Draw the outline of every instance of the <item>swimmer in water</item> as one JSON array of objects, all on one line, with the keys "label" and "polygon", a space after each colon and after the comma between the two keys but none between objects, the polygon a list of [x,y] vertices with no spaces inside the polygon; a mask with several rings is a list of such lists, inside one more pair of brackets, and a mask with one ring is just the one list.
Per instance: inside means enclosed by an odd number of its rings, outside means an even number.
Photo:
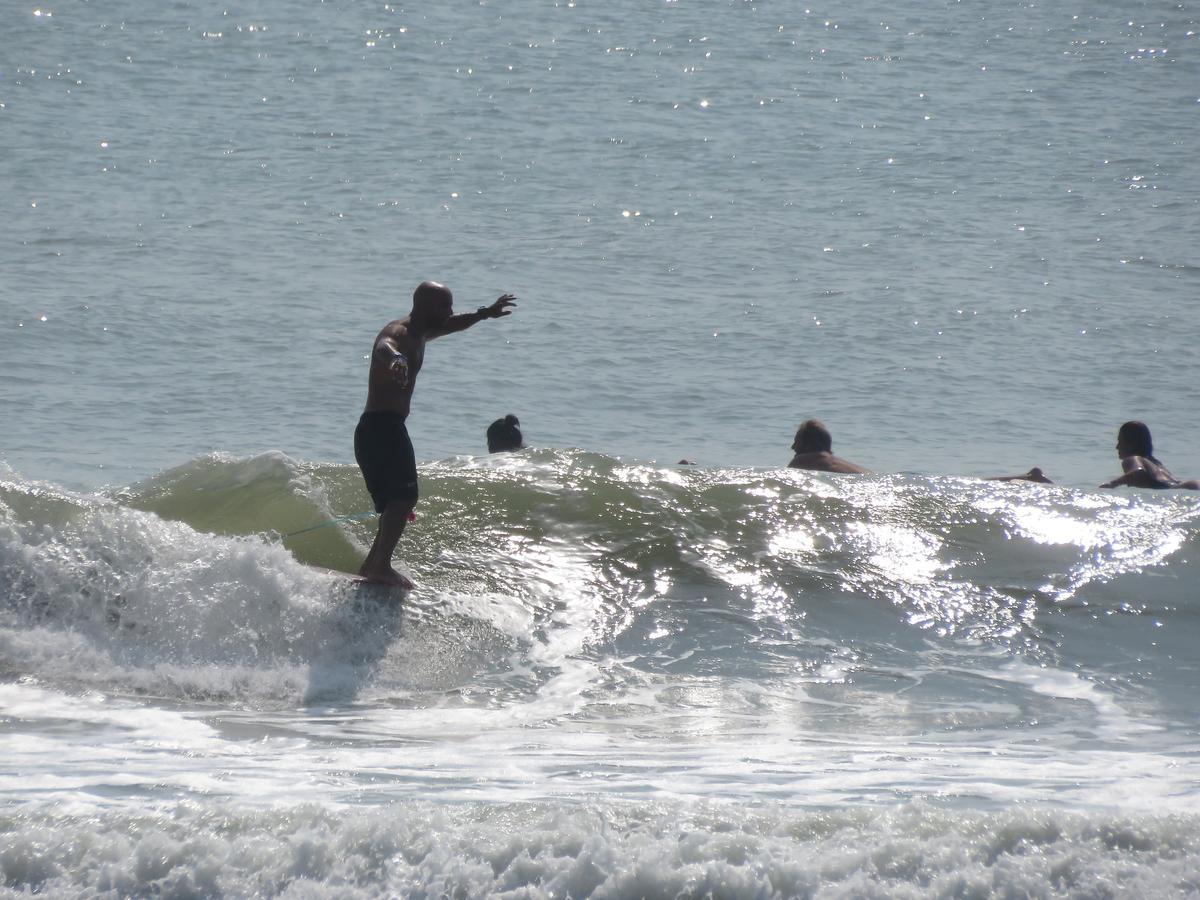
[{"label": "swimmer in water", "polygon": [[832,442],[830,432],[819,420],[811,419],[802,423],[797,430],[792,446],[795,455],[789,464],[790,468],[804,469],[851,474],[869,474],[868,470],[832,454],[831,450]]},{"label": "swimmer in water", "polygon": [[1181,488],[1200,491],[1200,480],[1181,481],[1173,476],[1154,455],[1150,429],[1141,421],[1127,421],[1119,428],[1116,450],[1124,471],[1122,476],[1100,485],[1101,489],[1125,486],[1159,489]]},{"label": "swimmer in water", "polygon": [[504,418],[495,420],[487,429],[486,436],[489,453],[494,453],[518,450],[524,447],[523,437],[518,418],[512,414],[508,414]]}]

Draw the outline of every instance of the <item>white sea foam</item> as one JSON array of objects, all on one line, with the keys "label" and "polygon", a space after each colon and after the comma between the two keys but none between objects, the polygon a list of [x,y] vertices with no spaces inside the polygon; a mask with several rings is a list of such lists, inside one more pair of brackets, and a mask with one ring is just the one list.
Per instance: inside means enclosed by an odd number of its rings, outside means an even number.
[{"label": "white sea foam", "polygon": [[4,897],[35,889],[43,895],[358,897],[520,896],[531,897],[906,897],[949,896],[999,897],[1188,896],[1200,888],[1200,848],[1193,816],[1092,816],[1033,808],[989,815],[914,803],[893,808],[796,812],[773,806],[602,804],[585,801],[563,807],[522,805],[435,807],[417,800],[382,809],[332,810],[311,804],[254,811],[218,803],[201,810],[188,804],[163,813],[110,813],[88,816],[16,812],[0,819],[6,839],[0,857]]}]

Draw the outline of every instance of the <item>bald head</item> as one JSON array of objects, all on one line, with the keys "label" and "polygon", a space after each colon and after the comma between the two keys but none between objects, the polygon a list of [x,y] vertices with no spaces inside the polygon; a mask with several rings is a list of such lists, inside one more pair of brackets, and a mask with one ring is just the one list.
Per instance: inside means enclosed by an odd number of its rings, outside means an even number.
[{"label": "bald head", "polygon": [[412,318],[419,320],[423,325],[442,325],[452,314],[453,294],[445,285],[431,281],[424,281],[415,289],[413,296]]},{"label": "bald head", "polygon": [[452,301],[452,292],[444,285],[440,283],[432,281],[426,281],[418,285],[413,295],[413,299],[414,305],[443,299]]}]

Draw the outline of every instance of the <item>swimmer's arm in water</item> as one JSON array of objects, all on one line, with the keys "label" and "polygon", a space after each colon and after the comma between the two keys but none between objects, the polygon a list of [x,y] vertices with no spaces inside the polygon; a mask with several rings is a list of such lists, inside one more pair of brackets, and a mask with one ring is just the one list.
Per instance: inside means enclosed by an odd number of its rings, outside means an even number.
[{"label": "swimmer's arm in water", "polygon": [[991,477],[986,480],[1002,482],[1025,481],[1046,484],[1053,484],[1052,480],[1045,476],[1043,472],[1040,468],[1035,466],[1026,472],[1021,474]]},{"label": "swimmer's arm in water", "polygon": [[430,330],[427,337],[431,339],[464,330],[485,319],[492,319],[511,315],[515,305],[516,295],[506,293],[490,305],[480,307],[474,312],[452,316],[438,328]]},{"label": "swimmer's arm in water", "polygon": [[1141,456],[1129,456],[1121,458],[1124,471],[1122,476],[1100,485],[1101,488],[1113,488],[1124,486],[1159,489],[1173,487],[1174,485],[1159,478],[1151,467],[1147,466]]}]

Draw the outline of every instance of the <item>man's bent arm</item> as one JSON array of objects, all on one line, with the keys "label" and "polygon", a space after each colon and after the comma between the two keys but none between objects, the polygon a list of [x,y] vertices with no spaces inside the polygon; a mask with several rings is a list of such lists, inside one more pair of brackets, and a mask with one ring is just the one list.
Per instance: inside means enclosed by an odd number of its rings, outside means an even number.
[{"label": "man's bent arm", "polygon": [[377,366],[388,370],[395,381],[402,389],[407,388],[409,383],[409,364],[407,355],[401,350],[393,335],[384,335],[378,337],[372,351],[371,367],[374,371]]},{"label": "man's bent arm", "polygon": [[389,363],[397,356],[403,354],[393,336],[382,336],[376,340],[373,350],[373,360],[385,364]]}]

